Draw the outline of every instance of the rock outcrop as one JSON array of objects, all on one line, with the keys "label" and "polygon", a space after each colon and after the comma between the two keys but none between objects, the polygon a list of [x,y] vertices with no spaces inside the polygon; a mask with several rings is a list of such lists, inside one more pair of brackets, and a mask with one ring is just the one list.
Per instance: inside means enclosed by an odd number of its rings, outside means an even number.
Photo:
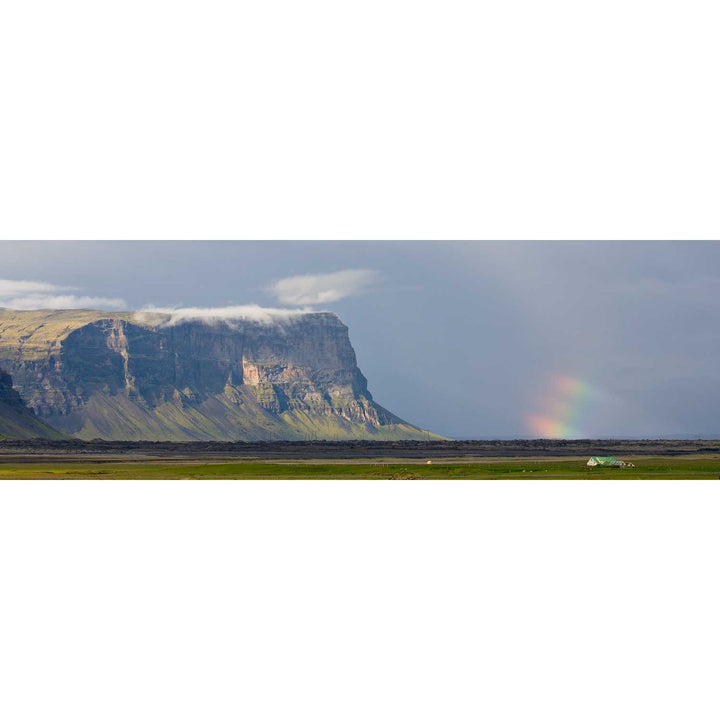
[{"label": "rock outcrop", "polygon": [[24,401],[46,422],[62,432],[84,439],[153,440],[368,439],[426,439],[428,434],[396,417],[373,401],[349,340],[347,327],[332,312],[302,313],[270,321],[243,319],[178,320],[175,316],[159,313],[120,313],[85,310],[0,311],[0,363],[12,372],[15,384]]},{"label": "rock outcrop", "polygon": [[13,387],[11,376],[0,368],[0,440],[22,440],[35,438],[56,439],[61,439],[63,435],[49,426],[38,418],[35,414],[23,401],[20,395]]}]

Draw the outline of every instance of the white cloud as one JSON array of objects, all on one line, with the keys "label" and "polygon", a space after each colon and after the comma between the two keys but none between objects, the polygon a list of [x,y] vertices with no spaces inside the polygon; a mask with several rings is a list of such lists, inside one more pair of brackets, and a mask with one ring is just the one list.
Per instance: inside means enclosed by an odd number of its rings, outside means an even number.
[{"label": "white cloud", "polygon": [[361,293],[370,287],[378,278],[378,273],[372,270],[362,269],[356,269],[324,274],[311,274],[294,276],[282,279],[274,283],[269,289],[277,298],[280,302],[291,305],[304,306],[335,302],[344,298]]},{"label": "white cloud", "polygon": [[136,321],[162,326],[173,326],[184,322],[201,321],[210,324],[215,324],[222,322],[230,324],[234,321],[247,320],[264,324],[269,324],[289,322],[313,311],[310,310],[265,308],[255,305],[240,305],[214,308],[200,308],[196,307],[180,308],[166,308],[148,307],[135,313]]},{"label": "white cloud", "polygon": [[28,295],[5,300],[0,296],[0,306],[20,310],[51,309],[96,309],[119,310],[126,308],[126,302],[119,298],[113,298],[67,295]]},{"label": "white cloud", "polygon": [[8,280],[0,279],[0,306],[20,310],[49,309],[101,309],[118,310],[126,308],[126,302],[119,298],[93,297],[66,293],[77,288],[62,286],[41,282]]},{"label": "white cloud", "polygon": [[0,279],[0,298],[8,298],[34,294],[37,295],[70,290],[75,288],[64,286],[59,286],[47,283],[30,281],[20,281]]}]

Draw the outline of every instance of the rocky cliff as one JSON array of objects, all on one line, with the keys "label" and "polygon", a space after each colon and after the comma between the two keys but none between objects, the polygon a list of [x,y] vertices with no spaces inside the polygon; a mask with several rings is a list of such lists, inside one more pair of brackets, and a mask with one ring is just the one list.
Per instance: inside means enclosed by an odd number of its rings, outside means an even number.
[{"label": "rocky cliff", "polygon": [[40,420],[33,411],[28,408],[17,391],[13,389],[11,376],[0,368],[0,440],[11,439],[25,439],[36,438],[61,439],[63,435]]},{"label": "rocky cliff", "polygon": [[396,417],[373,401],[349,340],[347,327],[331,312],[301,313],[278,319],[177,319],[175,315],[102,312],[86,310],[34,311],[0,310],[0,363],[10,370],[21,397],[42,419],[60,431],[85,439],[156,440],[363,439],[425,439],[428,434]]}]

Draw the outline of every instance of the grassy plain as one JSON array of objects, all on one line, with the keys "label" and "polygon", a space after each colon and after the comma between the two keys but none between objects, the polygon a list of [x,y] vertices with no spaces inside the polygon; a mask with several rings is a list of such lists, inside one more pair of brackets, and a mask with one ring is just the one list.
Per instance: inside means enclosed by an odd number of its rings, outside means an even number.
[{"label": "grassy plain", "polygon": [[36,460],[11,458],[0,459],[0,479],[254,479],[431,480],[526,480],[559,479],[612,480],[622,481],[648,479],[718,479],[720,472],[720,454],[693,457],[647,456],[626,459],[636,463],[637,468],[585,468],[586,456],[570,458],[529,458],[435,459],[430,466],[419,460],[383,459],[348,462],[344,461],[247,461],[219,459],[190,460],[186,458],[172,459],[111,459],[77,458]]}]

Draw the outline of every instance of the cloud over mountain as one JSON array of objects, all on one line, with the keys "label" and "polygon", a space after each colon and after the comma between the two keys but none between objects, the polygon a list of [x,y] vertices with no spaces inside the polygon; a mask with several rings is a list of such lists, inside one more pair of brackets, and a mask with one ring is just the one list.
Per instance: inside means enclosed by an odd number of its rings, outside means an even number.
[{"label": "cloud over mountain", "polygon": [[211,307],[162,308],[148,307],[134,314],[139,321],[153,323],[154,319],[159,326],[170,327],[184,322],[199,321],[212,325],[222,322],[230,324],[234,321],[247,320],[267,325],[277,323],[288,322],[307,314],[307,310],[267,308],[256,305],[237,305],[239,306]]}]

